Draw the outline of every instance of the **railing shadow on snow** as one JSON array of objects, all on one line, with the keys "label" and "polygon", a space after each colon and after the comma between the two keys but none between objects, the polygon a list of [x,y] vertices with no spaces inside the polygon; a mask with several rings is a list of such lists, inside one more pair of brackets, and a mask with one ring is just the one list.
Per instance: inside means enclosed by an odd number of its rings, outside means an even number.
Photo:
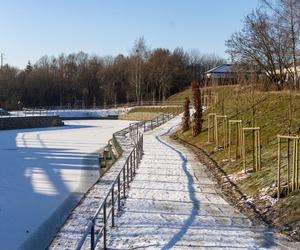
[{"label": "railing shadow on snow", "polygon": [[113,139],[119,146],[122,151],[120,139],[129,136],[134,145],[128,156],[126,157],[125,162],[121,169],[118,173],[110,187],[103,201],[98,208],[94,215],[90,220],[86,228],[75,249],[89,248],[94,250],[98,242],[102,239],[103,247],[105,250],[107,247],[107,228],[110,224],[112,228],[115,224],[115,210],[121,211],[121,199],[125,199],[131,182],[135,174],[143,154],[143,132],[150,131],[166,122],[174,117],[174,114],[161,114],[152,120],[133,123],[131,123],[129,127],[117,132],[113,134]]}]

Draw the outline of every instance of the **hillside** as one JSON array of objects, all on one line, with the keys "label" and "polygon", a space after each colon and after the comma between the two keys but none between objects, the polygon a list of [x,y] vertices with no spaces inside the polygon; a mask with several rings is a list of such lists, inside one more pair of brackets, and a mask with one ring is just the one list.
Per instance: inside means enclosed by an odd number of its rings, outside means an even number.
[{"label": "hillside", "polygon": [[183,111],[183,108],[176,106],[142,106],[140,107],[135,107],[131,109],[128,113],[124,114],[120,114],[119,117],[120,121],[121,120],[142,121],[149,120],[156,118],[158,116],[163,113],[173,113],[177,115]]},{"label": "hillside", "polygon": [[[298,93],[291,95],[287,92],[263,92],[257,91],[253,87],[227,86],[225,87],[217,87],[213,90],[218,96],[218,101],[216,105],[207,109],[204,113],[204,125],[203,132],[198,137],[193,137],[191,129],[184,133],[178,132],[178,137],[206,151],[218,164],[243,193],[249,196],[249,200],[255,203],[262,214],[266,215],[271,221],[281,229],[299,238],[300,220],[300,191],[295,191],[284,197],[277,200],[276,194],[277,176],[277,134],[287,135],[289,126],[289,106],[293,110],[291,114],[292,118],[291,134],[295,135],[299,134],[300,128],[300,94]],[[227,119],[242,120],[244,128],[254,126],[260,127],[261,146],[261,170],[256,172],[245,175],[243,172],[243,163],[241,159],[234,160],[228,158],[228,149],[216,148],[215,144],[208,142],[207,118],[209,113],[215,113],[229,116]],[[246,140],[247,169],[252,168],[252,144],[251,135],[247,133]],[[191,91],[187,90],[170,97],[169,100],[176,101],[184,99],[187,95],[191,97]],[[282,152],[286,157],[287,151],[287,143],[282,145]],[[283,158],[283,165],[287,163]]]}]

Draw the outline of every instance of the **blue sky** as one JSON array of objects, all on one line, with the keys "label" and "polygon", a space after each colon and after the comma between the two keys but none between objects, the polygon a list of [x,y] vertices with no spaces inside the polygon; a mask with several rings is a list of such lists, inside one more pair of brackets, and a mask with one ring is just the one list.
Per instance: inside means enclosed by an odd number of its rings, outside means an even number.
[{"label": "blue sky", "polygon": [[106,55],[116,55],[120,53],[127,54],[137,38],[143,36],[150,48],[163,47],[172,50],[176,47],[182,47],[186,50],[197,49],[203,53],[215,53],[228,58],[225,52],[226,48],[224,43],[234,31],[240,30],[243,17],[259,4],[259,0],[118,0],[15,0],[0,0],[0,51],[5,53],[6,63],[23,68],[30,59],[33,63],[44,55],[57,55],[63,52],[68,53],[83,51],[91,54]]}]

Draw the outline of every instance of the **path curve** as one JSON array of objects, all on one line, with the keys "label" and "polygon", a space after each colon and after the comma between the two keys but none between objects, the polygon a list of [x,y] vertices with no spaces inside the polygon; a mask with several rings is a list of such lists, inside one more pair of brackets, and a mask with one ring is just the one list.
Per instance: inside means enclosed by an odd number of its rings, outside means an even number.
[{"label": "path curve", "polygon": [[109,231],[109,249],[209,249],[216,249],[222,248],[237,249],[245,248],[256,249],[268,248],[275,249],[295,249],[295,245],[291,245],[283,236],[275,234],[272,230],[261,225],[253,225],[251,221],[228,204],[218,193],[215,188],[216,183],[208,177],[206,167],[199,163],[195,155],[176,142],[170,140],[167,136],[181,121],[178,116],[164,125],[144,135],[144,155],[126,200],[122,211],[116,219],[116,227]]}]

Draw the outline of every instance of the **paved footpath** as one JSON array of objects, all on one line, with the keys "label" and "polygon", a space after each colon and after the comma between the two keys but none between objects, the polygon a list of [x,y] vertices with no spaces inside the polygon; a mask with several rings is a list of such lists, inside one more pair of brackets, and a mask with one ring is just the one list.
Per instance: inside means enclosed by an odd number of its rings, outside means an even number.
[{"label": "paved footpath", "polygon": [[166,136],[180,122],[180,118],[176,118],[158,128],[145,134],[144,141],[144,155],[134,180],[131,185],[128,197],[125,202],[124,208],[116,220],[116,227],[109,231],[108,249],[217,249],[221,248],[232,249],[261,249],[265,248],[278,249],[300,249],[299,247],[288,242],[284,237],[277,235],[264,226],[254,226],[251,221],[228,204],[215,190],[215,182],[208,177],[206,167],[197,161],[195,155],[177,143],[172,141]]}]

